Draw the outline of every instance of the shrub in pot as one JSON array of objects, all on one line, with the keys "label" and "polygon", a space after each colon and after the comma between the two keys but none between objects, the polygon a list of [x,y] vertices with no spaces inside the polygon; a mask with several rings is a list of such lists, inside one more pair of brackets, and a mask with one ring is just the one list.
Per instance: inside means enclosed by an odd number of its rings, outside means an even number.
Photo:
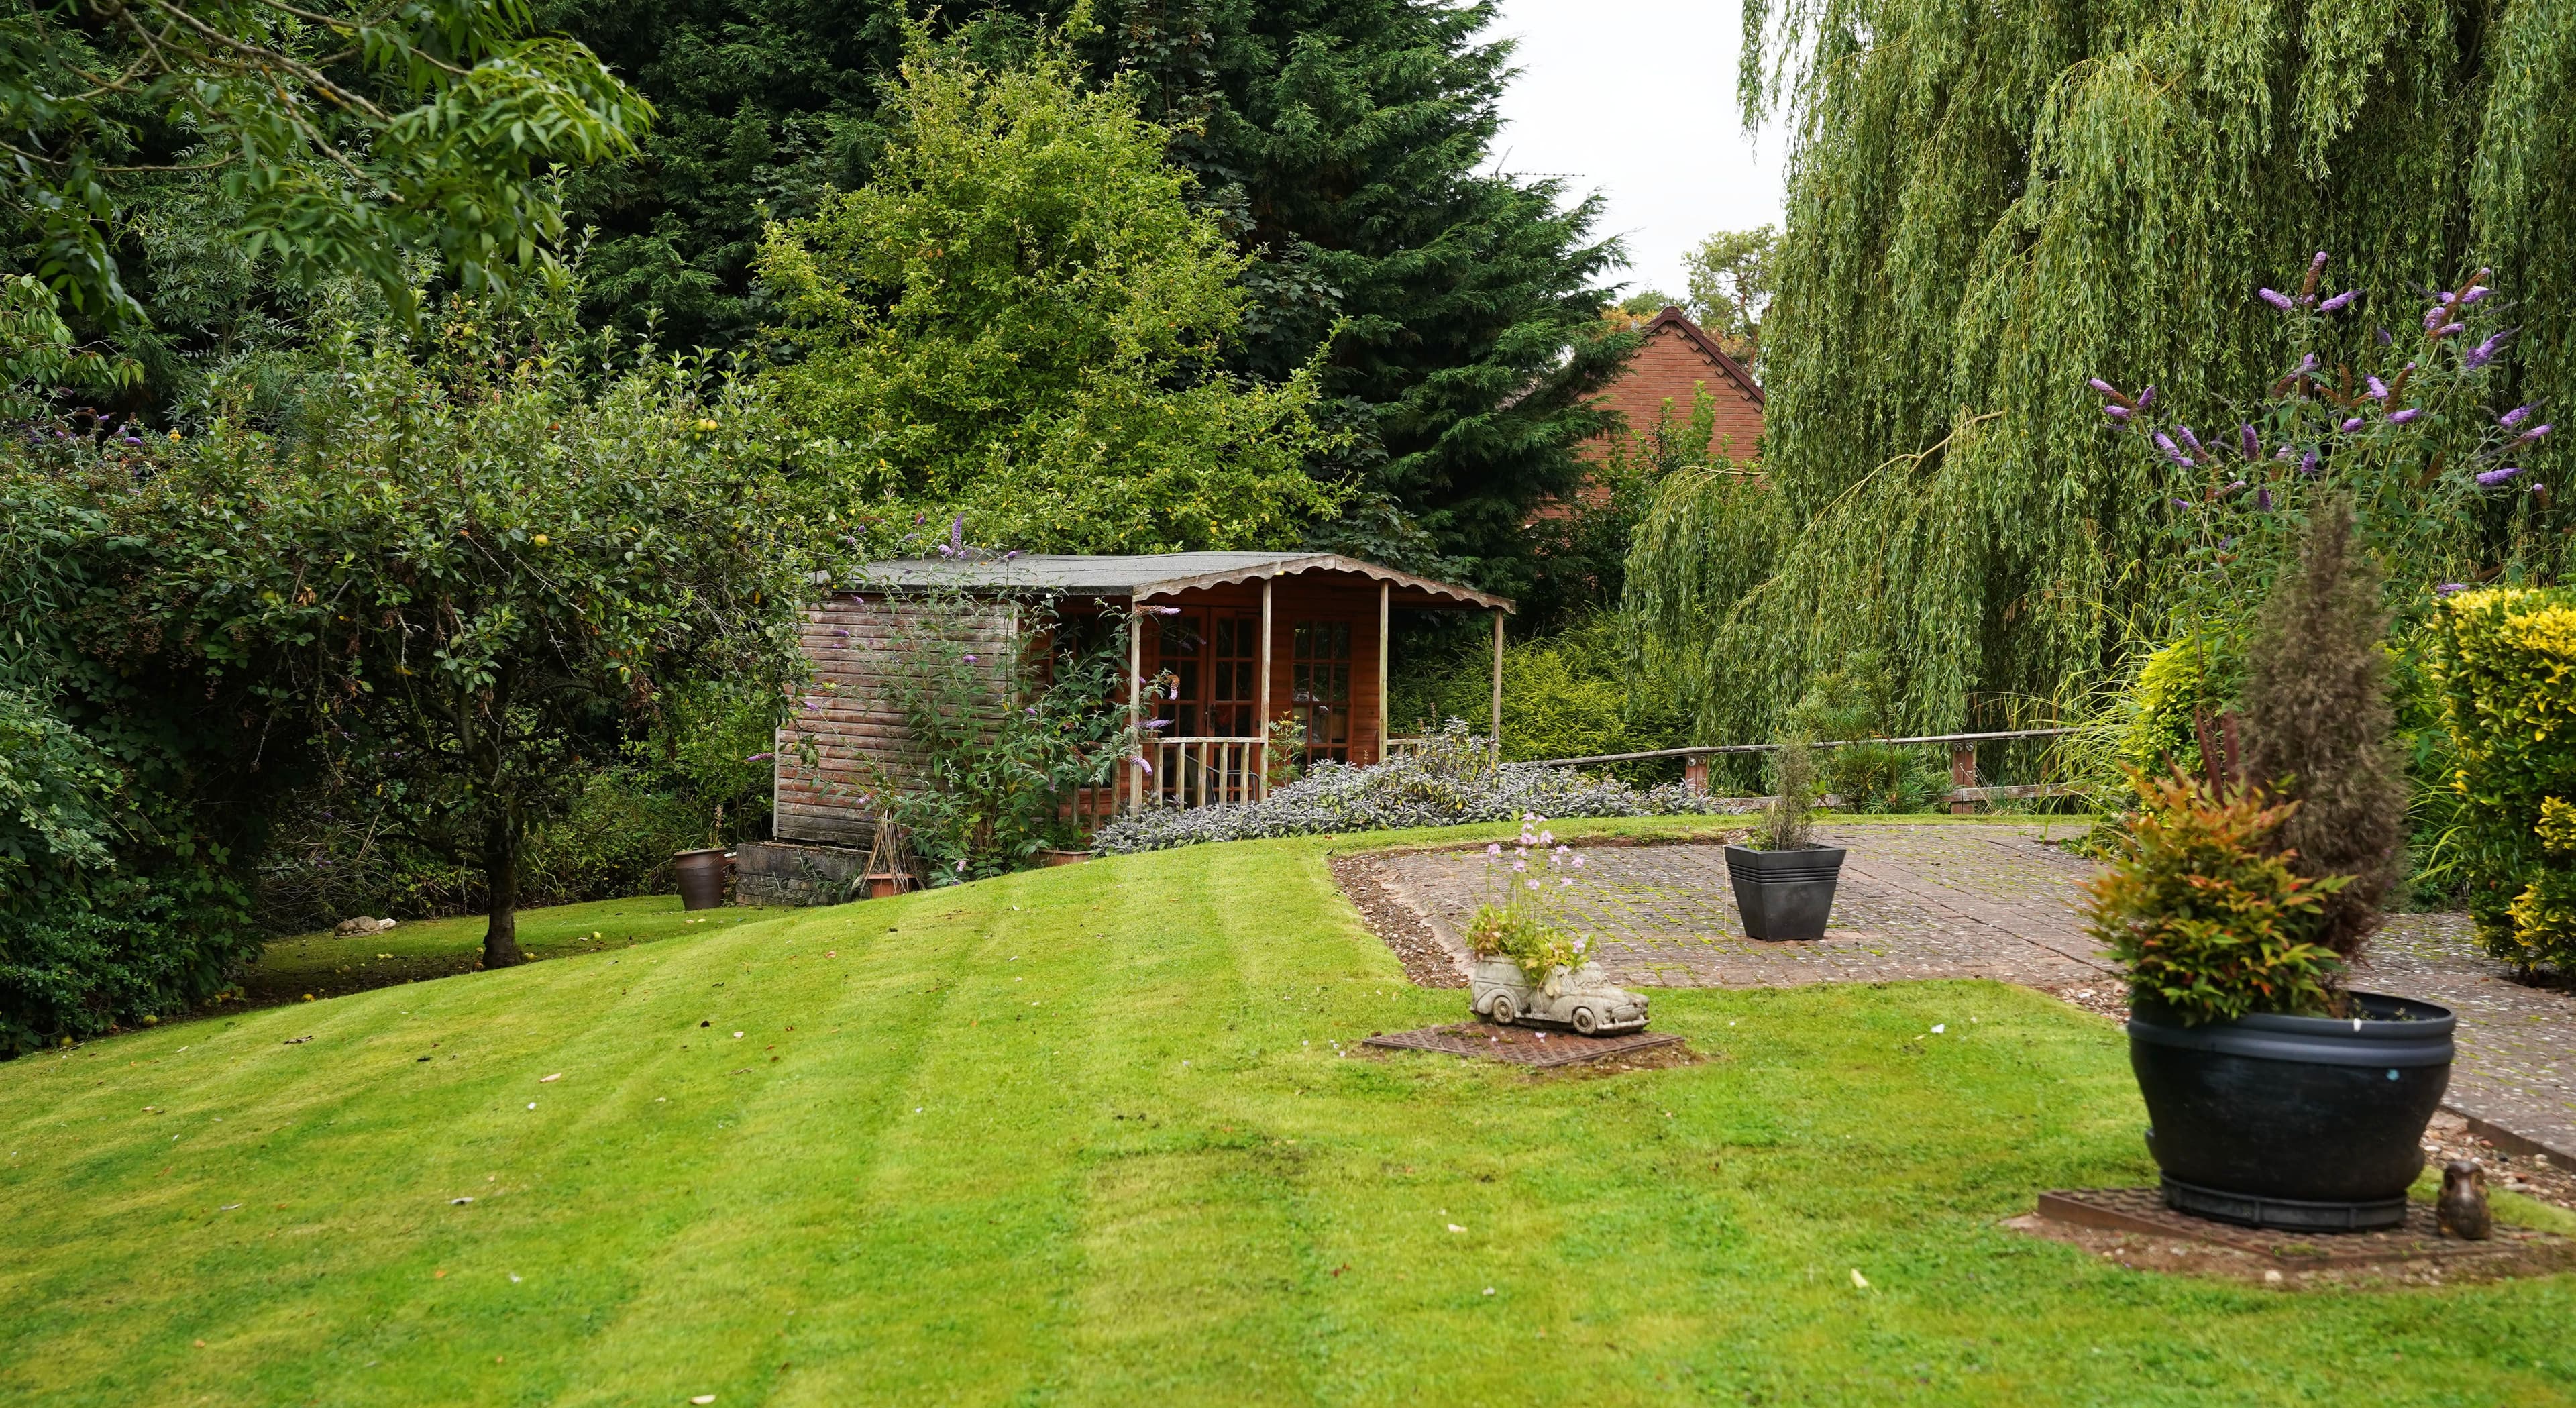
[{"label": "shrub in pot", "polygon": [[1545,818],[1524,813],[1521,832],[1509,849],[1497,842],[1487,848],[1486,896],[1468,923],[1466,936],[1474,961],[1470,974],[1471,1010],[1498,1024],[1530,1023],[1567,1026],[1586,1037],[1642,1029],[1649,1019],[1647,998],[1615,986],[1588,953],[1589,941],[1550,922],[1557,900],[1574,886],[1584,859],[1544,829]]},{"label": "shrub in pot", "polygon": [[2131,1060],[2151,1120],[2147,1136],[2170,1207],[2239,1223],[2316,1230],[2358,1230],[2402,1223],[2408,1187],[2422,1167],[2421,1136],[2448,1085],[2454,1017],[2436,1005],[2348,990],[2341,981],[2379,921],[2379,901],[2396,870],[2405,798],[2392,751],[2378,572],[2353,540],[2350,506],[2334,500],[2311,523],[2299,562],[2277,581],[2249,658],[2242,721],[2253,742],[2240,750],[2236,715],[2200,726],[2203,775],[2135,776],[2141,800],[2121,854],[2092,888],[2091,929],[2127,967],[2132,987]]},{"label": "shrub in pot", "polygon": [[1784,740],[1775,751],[1774,797],[1745,845],[1728,844],[1725,851],[1731,884],[1745,931],[1752,939],[1770,941],[1819,939],[1826,930],[1845,849],[1817,844],[1811,835],[1815,782],[1811,741],[1802,735]]}]

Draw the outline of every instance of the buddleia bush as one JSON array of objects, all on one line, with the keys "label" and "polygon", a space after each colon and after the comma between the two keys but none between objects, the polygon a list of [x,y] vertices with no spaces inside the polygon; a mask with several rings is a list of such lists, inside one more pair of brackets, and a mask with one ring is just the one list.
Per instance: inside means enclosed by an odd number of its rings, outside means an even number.
[{"label": "buddleia bush", "polygon": [[2498,957],[2527,970],[2543,963],[2576,972],[2576,588],[2461,591],[2446,602],[2440,617],[2433,672],[2443,688],[2445,716],[2458,766],[2451,781],[2461,803],[2454,823],[2438,843],[2466,873],[2469,908],[2483,943]]}]

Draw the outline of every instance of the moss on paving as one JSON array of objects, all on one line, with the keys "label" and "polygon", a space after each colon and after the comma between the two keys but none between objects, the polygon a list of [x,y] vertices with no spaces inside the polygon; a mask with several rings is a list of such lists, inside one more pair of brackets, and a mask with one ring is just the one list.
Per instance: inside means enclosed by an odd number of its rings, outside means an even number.
[{"label": "moss on paving", "polygon": [[663,942],[172,1027],[0,1066],[0,1397],[24,1403],[673,1403],[1048,1402],[1249,1403],[1804,1402],[2541,1404],[2576,1399],[2576,1277],[2435,1290],[2286,1292],[2129,1272],[1998,1227],[2047,1187],[2145,1181],[2139,1109],[2115,1028],[2042,996],[1982,982],[1655,994],[1656,1028],[1688,1035],[1704,1063],[1609,1077],[1546,1076],[1425,1054],[1351,1055],[1368,1033],[1458,1018],[1461,994],[1414,989],[1332,889],[1318,838],[1183,849],[693,932]]}]

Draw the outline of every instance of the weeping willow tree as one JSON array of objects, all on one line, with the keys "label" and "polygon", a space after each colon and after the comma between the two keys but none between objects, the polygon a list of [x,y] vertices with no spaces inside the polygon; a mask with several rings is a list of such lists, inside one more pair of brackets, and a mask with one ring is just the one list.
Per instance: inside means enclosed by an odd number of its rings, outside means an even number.
[{"label": "weeping willow tree", "polygon": [[[1762,477],[1683,475],[1666,482],[1632,550],[1627,600],[1659,665],[1684,679],[1700,732],[1727,740],[1763,736],[1810,677],[1867,648],[1896,665],[1902,722],[1927,732],[1967,724],[1971,699],[2065,701],[2093,687],[2170,624],[2158,595],[2157,466],[2106,424],[2089,376],[2156,386],[2167,405],[2206,424],[2263,394],[2293,356],[2290,330],[2255,300],[2259,286],[2295,285],[2315,249],[2335,251],[2337,284],[2364,290],[2324,356],[2357,356],[2380,324],[2405,331],[2431,289],[2487,264],[2520,330],[2489,394],[2576,416],[2576,130],[2576,5],[2563,0],[1989,0],[1747,0],[1740,92],[1748,125],[1784,113],[1792,131],[1789,218],[1764,331],[1768,412]],[[2564,495],[2544,512],[2562,571],[2571,518]],[[2528,460],[2545,482],[2569,456],[2561,448]]]}]

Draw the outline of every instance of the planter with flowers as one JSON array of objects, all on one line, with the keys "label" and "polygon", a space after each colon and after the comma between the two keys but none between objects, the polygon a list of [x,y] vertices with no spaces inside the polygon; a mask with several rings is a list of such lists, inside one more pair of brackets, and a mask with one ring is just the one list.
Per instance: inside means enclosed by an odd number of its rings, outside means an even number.
[{"label": "planter with flowers", "polygon": [[1471,1007],[1476,1014],[1501,1025],[1527,1023],[1565,1026],[1586,1037],[1643,1029],[1648,1019],[1647,998],[1615,986],[1588,953],[1589,940],[1564,931],[1556,921],[1561,897],[1576,886],[1585,860],[1545,829],[1545,818],[1525,813],[1520,833],[1508,847],[1498,842],[1487,847],[1486,898],[1468,922],[1467,937],[1474,959],[1471,975]]},{"label": "planter with flowers", "polygon": [[2392,607],[2402,636],[2419,639],[2453,578],[2493,577],[2509,567],[2548,498],[2517,460],[2550,431],[2526,405],[2496,413],[2485,394],[2512,332],[2470,330],[2494,314],[2484,271],[2434,301],[2410,343],[2381,328],[2358,368],[2331,359],[2357,343],[2329,326],[2359,295],[2321,296],[2322,253],[2296,295],[2264,291],[2302,352],[2258,416],[2206,443],[2177,421],[2151,425],[2152,387],[2132,397],[2098,381],[2109,421],[2138,435],[2163,477],[2159,502],[2175,541],[2155,565],[2197,671],[2223,699],[2223,680],[2242,679],[2231,711],[2194,707],[2198,759],[2156,759],[2163,776],[2131,775],[2140,799],[2118,857],[2093,888],[2091,929],[2127,967],[2132,987],[2131,1052],[2167,1203],[2182,1211],[2260,1226],[2348,1231],[2398,1225],[2422,1162],[2421,1135],[2448,1087],[2455,1020],[2443,1007],[2350,988],[2400,864],[2409,794],[2396,747],[2388,684]]}]

